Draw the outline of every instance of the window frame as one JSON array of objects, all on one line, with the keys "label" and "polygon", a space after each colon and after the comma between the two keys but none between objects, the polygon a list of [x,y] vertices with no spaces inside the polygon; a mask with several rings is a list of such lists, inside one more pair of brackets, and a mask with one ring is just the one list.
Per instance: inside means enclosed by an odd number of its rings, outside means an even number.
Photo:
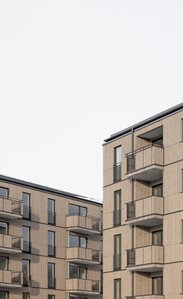
[{"label": "window frame", "polygon": [[[162,276],[158,276],[152,277],[152,295],[163,295],[163,276],[161,275]],[[161,291],[162,292],[158,293],[158,286],[157,289],[157,293],[153,291],[155,291],[154,285],[154,281],[157,279],[161,278],[161,285],[160,289],[161,287]]]},{"label": "window frame", "polygon": [[[29,286],[31,278],[31,263],[30,259],[22,259],[22,265],[23,279],[23,286]],[[23,263],[24,261],[28,262],[28,273],[25,273],[28,277],[27,278],[27,283],[24,283],[24,269],[23,270],[24,266]]]},{"label": "window frame", "polygon": [[[77,205],[75,204],[69,203],[69,216],[78,216],[87,217],[88,212],[88,208],[84,206]],[[73,213],[75,212],[71,213],[70,211],[70,207],[73,206],[78,208],[78,213]],[[83,209],[87,212],[84,214],[82,214],[81,211]]]},{"label": "window frame", "polygon": [[[114,252],[113,265],[113,269],[114,271],[118,271],[121,270],[121,248],[122,248],[121,244],[122,238],[121,239],[121,234],[118,234],[114,235],[114,249],[113,247]],[[117,248],[118,241],[117,240],[119,237],[119,248]],[[118,256],[119,258],[119,265],[117,265],[118,263]],[[119,250],[119,254],[118,252]]]},{"label": "window frame", "polygon": [[[28,225],[24,225],[22,226],[23,238],[23,243],[26,242],[27,242],[28,246],[29,244],[29,249],[27,250],[24,249],[24,245],[23,248],[23,252],[26,253],[30,253],[31,251],[31,227],[27,226]],[[24,228],[28,228],[28,233],[29,231],[28,236],[28,241],[26,240],[24,240],[24,231],[23,230]]]},{"label": "window frame", "polygon": [[[116,278],[118,279],[114,279],[114,299],[121,299],[121,282],[121,278]],[[117,283],[119,283],[119,295],[120,295],[118,298],[117,295]]]},{"label": "window frame", "polygon": [[[48,278],[48,289],[56,289],[56,278],[55,273],[56,275],[55,267],[56,269],[55,264],[56,263],[51,263],[49,261],[47,266],[48,266],[47,272],[48,270],[47,280]],[[55,275],[51,275],[54,277],[52,277],[53,281],[53,285],[49,285],[50,280],[49,279],[49,265],[53,266],[53,270],[52,268],[53,273],[51,273]]]},{"label": "window frame", "polygon": [[9,199],[9,188],[8,188],[1,186],[0,185],[0,190],[3,189],[7,191],[7,196],[2,196],[0,191],[0,198],[7,199]]},{"label": "window frame", "polygon": [[[25,219],[30,220],[31,218],[31,194],[27,192],[22,192],[22,197],[23,205],[23,219]],[[28,195],[28,200],[29,204],[28,205],[24,205],[24,196],[23,198],[24,195]],[[24,214],[24,210],[25,206],[28,210],[28,216],[27,218]]]},{"label": "window frame", "polygon": [[[122,225],[121,224],[121,189],[114,191],[114,208],[113,221],[113,225],[114,227]],[[117,213],[119,213],[119,222],[117,222],[116,218],[118,218],[116,214]],[[119,198],[119,209],[117,209],[117,201]]]},{"label": "window frame", "polygon": [[[56,225],[56,219],[55,204],[55,199],[48,198],[47,205],[47,215],[48,219],[47,223],[50,225]],[[51,210],[49,210],[49,203],[50,201],[53,205],[53,209]],[[53,215],[53,221],[49,221],[49,215]]]},{"label": "window frame", "polygon": [[[55,257],[56,255],[56,247],[55,242],[56,240],[55,235],[56,235],[55,231],[48,230],[48,256],[51,257]],[[53,234],[53,244],[49,244],[49,233]],[[54,248],[53,253],[54,254],[50,254],[49,251],[49,246],[53,246],[53,250]]]}]

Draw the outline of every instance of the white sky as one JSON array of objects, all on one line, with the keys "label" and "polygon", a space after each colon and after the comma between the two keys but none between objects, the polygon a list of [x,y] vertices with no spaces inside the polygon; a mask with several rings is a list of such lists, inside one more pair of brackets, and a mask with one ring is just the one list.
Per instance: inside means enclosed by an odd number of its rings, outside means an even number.
[{"label": "white sky", "polygon": [[29,181],[96,198],[102,198],[102,141],[111,134],[177,104],[183,100],[183,0],[169,0],[77,0],[0,0],[0,126],[1,130],[0,173]]}]

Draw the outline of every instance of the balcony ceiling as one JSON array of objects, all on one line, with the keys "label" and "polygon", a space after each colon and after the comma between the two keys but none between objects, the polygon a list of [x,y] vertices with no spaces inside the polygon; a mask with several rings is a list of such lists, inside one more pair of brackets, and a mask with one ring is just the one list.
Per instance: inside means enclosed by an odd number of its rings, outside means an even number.
[{"label": "balcony ceiling", "polygon": [[163,126],[161,126],[157,128],[147,132],[139,136],[142,138],[150,140],[157,138],[163,135]]}]

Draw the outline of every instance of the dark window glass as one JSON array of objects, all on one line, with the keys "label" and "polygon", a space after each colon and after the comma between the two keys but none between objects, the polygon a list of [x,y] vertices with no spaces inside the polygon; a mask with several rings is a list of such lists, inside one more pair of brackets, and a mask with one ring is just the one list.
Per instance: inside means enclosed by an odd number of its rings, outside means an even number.
[{"label": "dark window glass", "polygon": [[162,295],[163,293],[163,277],[161,276],[159,277],[153,277],[152,280],[152,294],[155,295]]},{"label": "dark window glass", "polygon": [[0,187],[0,197],[5,198],[7,199],[9,195],[9,189],[2,187]]},{"label": "dark window glass", "polygon": [[121,190],[117,190],[119,191],[115,191],[114,194],[114,218],[113,216],[114,226],[122,225],[121,224]]},{"label": "dark window glass", "polygon": [[9,292],[5,291],[0,291],[0,299],[8,299],[9,297]]},{"label": "dark window glass", "polygon": [[48,295],[48,299],[55,299],[55,295]]},{"label": "dark window glass", "polygon": [[152,234],[152,241],[153,245],[158,245],[162,246],[163,244],[163,231],[161,230],[157,230],[159,231],[153,231]]},{"label": "dark window glass", "polygon": [[24,191],[22,195],[23,201],[23,218],[28,219],[30,219],[30,194],[28,193],[24,193]]},{"label": "dark window glass", "polygon": [[55,256],[55,232],[51,231],[48,231],[48,255],[51,256]]},{"label": "dark window glass", "polygon": [[56,221],[55,206],[55,200],[51,199],[48,199],[48,224],[52,224],[55,225]]},{"label": "dark window glass", "polygon": [[30,284],[30,260],[24,259],[22,261],[23,280],[23,285],[25,286],[29,286]]},{"label": "dark window glass", "polygon": [[69,278],[72,279],[87,279],[87,268],[83,267],[81,267],[70,264],[69,267]]},{"label": "dark window glass", "polygon": [[48,288],[55,289],[56,285],[55,272],[55,264],[51,263],[48,263]]},{"label": "dark window glass", "polygon": [[30,227],[24,226],[23,227],[23,250],[25,252],[30,252]]},{"label": "dark window glass", "polygon": [[159,184],[152,187],[152,194],[153,196],[157,196],[162,197],[163,195],[163,184]]},{"label": "dark window glass", "polygon": [[152,139],[152,144],[155,145],[163,146],[163,137],[158,137],[160,138],[157,138],[153,140]]},{"label": "dark window glass", "polygon": [[115,279],[114,282],[114,299],[121,299],[121,279]]},{"label": "dark window glass", "polygon": [[119,234],[120,235],[115,235],[114,238],[114,263],[113,267],[114,265],[114,270],[120,270],[121,268],[121,235]]},{"label": "dark window glass", "polygon": [[69,205],[69,215],[74,215],[87,216],[87,208],[85,207],[81,207],[76,205],[70,204]]},{"label": "dark window glass", "polygon": [[8,270],[8,261],[9,263],[8,257],[0,256],[0,270]]},{"label": "dark window glass", "polygon": [[0,234],[8,234],[8,223],[4,222],[0,222]]},{"label": "dark window glass", "polygon": [[70,234],[69,237],[69,247],[79,247],[86,248],[87,246],[87,238],[85,237],[78,236]]},{"label": "dark window glass", "polygon": [[117,146],[119,147],[115,147],[114,150],[114,170],[113,168],[114,173],[113,176],[114,182],[117,182],[121,180],[121,161],[122,157],[121,152],[121,146]]}]

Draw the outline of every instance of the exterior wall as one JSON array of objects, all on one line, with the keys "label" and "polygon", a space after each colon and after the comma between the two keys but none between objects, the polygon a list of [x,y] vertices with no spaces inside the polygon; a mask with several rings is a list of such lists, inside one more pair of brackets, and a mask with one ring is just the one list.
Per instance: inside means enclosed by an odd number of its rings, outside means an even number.
[{"label": "exterior wall", "polygon": [[[52,192],[43,191],[25,186],[19,185],[13,182],[6,182],[0,178],[0,187],[4,187],[9,189],[9,197],[22,201],[22,192],[30,193],[31,220],[23,219],[8,220],[9,224],[9,234],[22,237],[22,226],[29,226],[31,230],[30,236],[31,248],[31,253],[24,253],[26,252],[12,254],[4,253],[1,254],[1,247],[0,250],[0,255],[4,255],[9,257],[9,270],[22,271],[22,259],[26,259],[30,260],[30,265],[31,283],[30,287],[26,287],[22,286],[16,289],[11,287],[3,288],[2,289],[0,284],[0,289],[9,291],[9,299],[18,299],[22,298],[22,292],[26,292],[30,293],[30,298],[34,298],[43,299],[48,298],[48,294],[55,295],[55,299],[61,298],[65,299],[69,299],[69,294],[66,289],[66,281],[69,277],[69,263],[66,258],[66,251],[68,246],[69,234],[69,229],[67,228],[66,221],[69,210],[69,203],[81,206],[87,208],[87,215],[93,217],[101,218],[102,205],[88,200],[77,199],[69,197],[65,197]],[[87,279],[93,280],[97,280],[101,283],[101,277],[100,272],[102,268],[102,264],[90,265],[86,265],[84,260],[83,266],[88,268]],[[102,234],[97,235],[95,234],[89,235],[86,231],[85,235],[88,239],[88,248],[101,250]],[[48,263],[54,263],[55,265],[56,289],[48,289],[48,271],[47,267]],[[47,208],[48,202],[48,198],[55,200],[56,224],[52,225],[48,224],[48,212]],[[48,231],[52,231],[55,232],[55,239],[56,253],[55,257],[48,257]],[[103,298],[100,293],[91,298]],[[86,295],[85,298],[90,299],[90,295]],[[4,221],[3,218],[0,217],[0,221]],[[84,235],[82,234],[78,233],[78,235]]]},{"label": "exterior wall", "polygon": [[[182,298],[183,286],[183,280],[182,276],[183,266],[183,252],[182,248],[183,238],[183,180],[182,176],[183,162],[183,152],[182,127],[183,111],[180,110],[157,121],[137,129],[134,133],[134,150],[140,150],[144,147],[151,146],[151,142],[139,136],[161,126],[163,127],[163,176],[162,180],[163,184],[163,199],[157,199],[160,204],[152,205],[152,190],[151,183],[134,178],[134,195],[133,197],[132,184],[133,174],[129,176],[127,172],[127,162],[126,155],[132,152],[132,133],[127,134],[105,143],[103,147],[104,195],[104,230],[103,234],[104,242],[104,298],[115,299],[114,294],[114,279],[121,278],[121,299],[133,296],[138,299],[177,299]],[[127,250],[134,248],[138,253],[136,262],[139,261],[144,265],[149,262],[151,266],[146,272],[138,272],[137,265],[134,268],[134,285],[132,282],[132,272],[127,265]],[[152,277],[155,272],[156,266],[150,260],[154,254],[154,260],[163,263],[157,270],[160,276],[163,270],[163,293],[164,297],[160,295],[152,295]],[[114,183],[113,178],[114,148],[120,145],[122,146],[121,181]],[[114,235],[121,234],[121,270],[114,271],[113,266],[114,244]],[[113,226],[114,197],[114,192],[121,189],[121,225],[117,227]],[[156,227],[156,221],[158,227],[163,228],[163,246],[155,254],[152,248],[152,231],[151,226]],[[143,218],[143,228],[133,220],[128,221],[127,216],[127,204],[133,199],[136,205],[136,217]],[[136,165],[143,165],[139,170],[143,172],[150,166],[145,161],[153,161],[148,155],[144,156],[136,155]],[[162,218],[155,218],[154,214],[158,214],[158,210],[163,214]],[[162,162],[162,158],[159,150],[157,161]],[[144,217],[151,214],[147,223]],[[134,229],[131,228],[133,223]],[[156,164],[155,160],[152,164]]]}]

